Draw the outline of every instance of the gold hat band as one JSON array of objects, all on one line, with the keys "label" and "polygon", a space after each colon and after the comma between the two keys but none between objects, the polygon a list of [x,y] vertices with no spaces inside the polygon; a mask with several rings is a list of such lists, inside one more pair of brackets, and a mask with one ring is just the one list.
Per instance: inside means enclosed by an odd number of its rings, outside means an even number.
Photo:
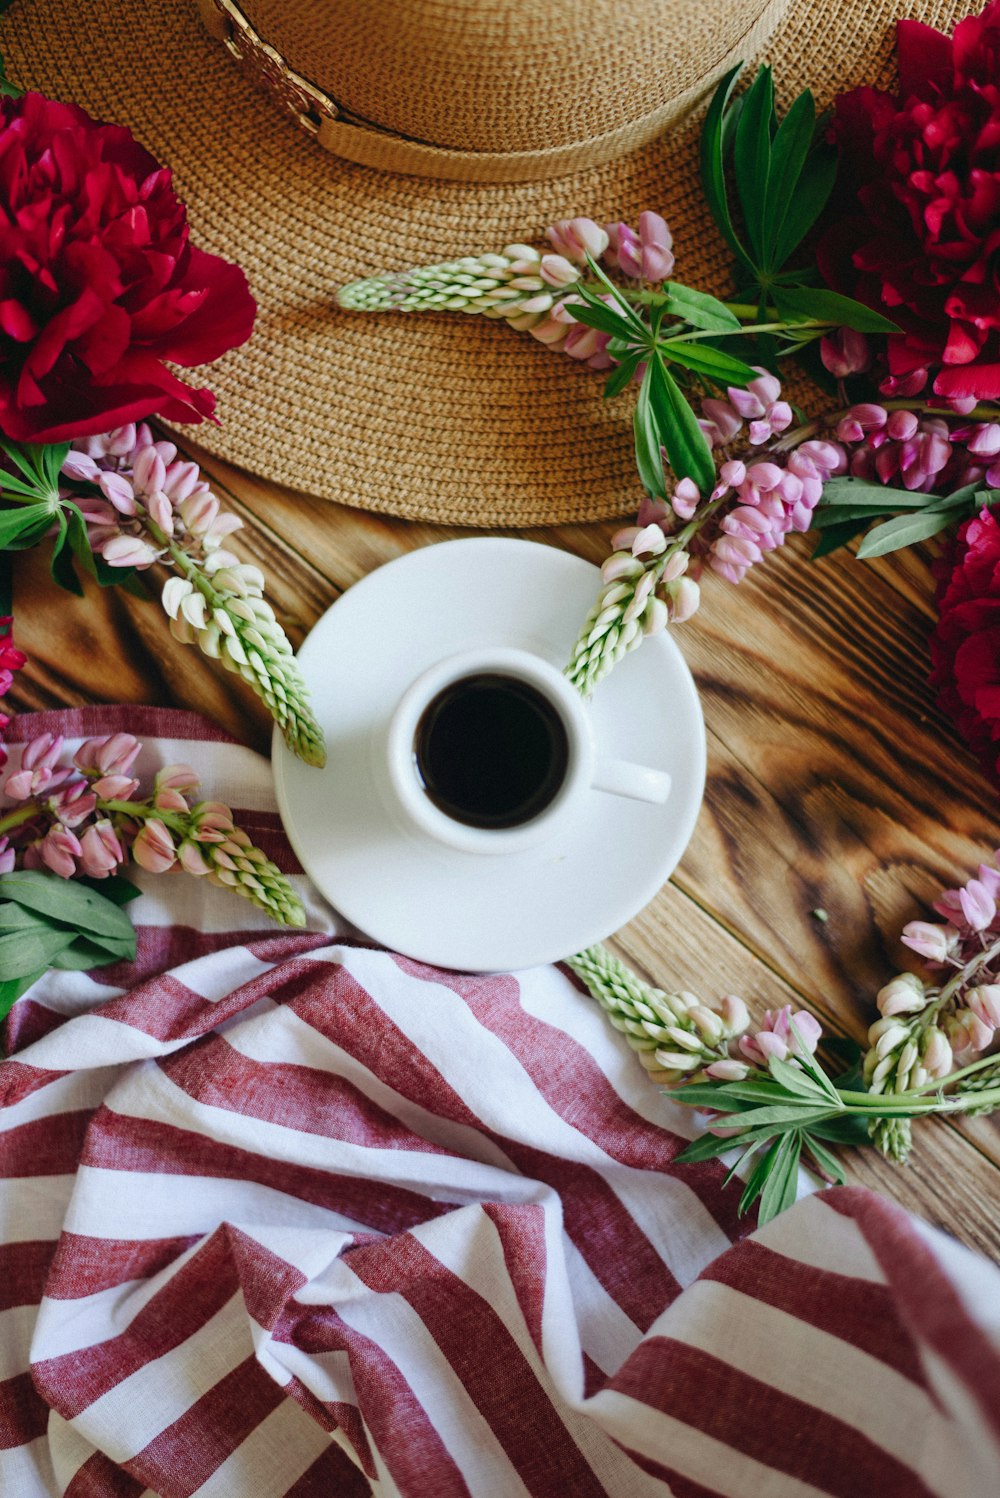
[{"label": "gold hat band", "polygon": [[787,0],[769,0],[757,18],[731,49],[689,87],[645,115],[591,139],[536,150],[505,152],[476,152],[439,147],[391,133],[348,113],[321,89],[293,69],[278,52],[258,34],[234,0],[198,0],[203,20],[211,35],[224,44],[255,83],[267,91],[328,151],[353,163],[386,172],[478,184],[549,180],[607,163],[643,145],[692,108],[726,70],[764,44],[787,7]]}]

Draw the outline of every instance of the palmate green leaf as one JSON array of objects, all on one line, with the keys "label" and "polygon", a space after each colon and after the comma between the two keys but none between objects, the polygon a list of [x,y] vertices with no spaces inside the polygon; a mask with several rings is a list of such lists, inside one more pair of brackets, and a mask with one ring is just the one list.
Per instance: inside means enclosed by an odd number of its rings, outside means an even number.
[{"label": "palmate green leaf", "polygon": [[[621,313],[622,319],[630,325],[639,343],[646,344],[650,343],[650,328],[627,299],[620,288],[612,280],[588,252],[587,264],[591,273],[613,299]],[[599,305],[606,311],[611,311],[598,295],[587,288],[580,288],[579,293],[590,306]]]},{"label": "palmate green leaf", "polygon": [[868,1121],[863,1113],[846,1113],[824,1122],[810,1126],[808,1132],[812,1135],[830,1142],[854,1146],[869,1144]]},{"label": "palmate green leaf", "polygon": [[646,372],[641,384],[633,417],[633,426],[636,462],[640,481],[647,493],[655,497],[666,497],[666,487],[662,461],[660,432],[653,410],[651,393],[653,364],[652,360],[647,366]]},{"label": "palmate green leaf", "polygon": [[875,527],[864,539],[857,554],[860,559],[876,558],[921,541],[929,539],[954,524],[954,517],[951,512],[937,509],[925,509],[912,514],[899,516]]},{"label": "palmate green leaf", "polygon": [[768,1067],[771,1076],[787,1090],[799,1096],[814,1100],[818,1099],[829,1101],[827,1092],[799,1068],[775,1056],[769,1056]]},{"label": "palmate green leaf", "polygon": [[899,327],[881,314],[850,298],[822,288],[797,286],[789,287],[776,284],[771,287],[770,294],[776,308],[784,320],[791,323],[799,321],[819,321],[868,333],[894,333],[900,331]]},{"label": "palmate green leaf", "polygon": [[47,512],[40,514],[35,506],[22,506],[15,509],[0,510],[0,550],[12,548],[14,543],[24,538],[29,532],[40,537],[52,522],[52,515]]},{"label": "palmate green leaf", "polygon": [[668,340],[660,345],[664,357],[686,368],[703,375],[722,385],[744,386],[757,377],[758,371],[730,354],[701,343]]},{"label": "palmate green leaf", "polygon": [[815,142],[803,167],[794,191],[790,199],[772,250],[772,270],[782,267],[814,225],[829,199],[836,177],[838,162],[837,152],[833,147]]},{"label": "palmate green leaf", "polygon": [[107,936],[119,941],[134,941],[134,931],[127,915],[114,903],[80,881],[66,880],[35,870],[19,870],[0,876],[0,900],[9,900],[88,935],[91,940]]},{"label": "palmate green leaf", "polygon": [[742,1216],[746,1213],[760,1194],[776,1161],[781,1143],[781,1139],[776,1139],[758,1161],[746,1182],[738,1207],[738,1215]]},{"label": "palmate green leaf", "polygon": [[760,1196],[758,1225],[763,1226],[795,1202],[797,1192],[798,1168],[802,1147],[801,1136],[797,1133],[784,1135],[780,1141],[773,1160],[767,1173]]},{"label": "palmate green leaf", "polygon": [[741,116],[735,132],[733,148],[733,160],[736,183],[751,249],[757,265],[762,267],[765,259],[764,221],[772,154],[771,133],[774,103],[773,81],[770,67],[761,67],[745,98]]},{"label": "palmate green leaf", "polygon": [[650,359],[647,372],[651,377],[651,405],[672,470],[677,478],[690,477],[703,495],[709,493],[715,482],[715,466],[710,447],[688,402],[657,354]]},{"label": "palmate green leaf", "polygon": [[841,1110],[844,1105],[832,1081],[804,1040],[794,1018],[790,1018],[790,1032],[793,1052],[800,1068],[812,1079],[836,1109]]},{"label": "palmate green leaf", "polygon": [[843,1184],[845,1179],[843,1168],[835,1155],[823,1145],[819,1141],[812,1133],[805,1131],[803,1137],[803,1144],[813,1158],[821,1175],[836,1184]]},{"label": "palmate green leaf", "polygon": [[742,328],[739,319],[717,298],[678,283],[668,282],[661,287],[666,296],[666,310],[692,326],[705,331],[738,332]]},{"label": "palmate green leaf", "polygon": [[591,293],[583,291],[579,294],[584,300],[574,303],[572,310],[574,319],[581,323],[620,339],[634,331],[619,311],[609,307],[598,298],[593,298]]},{"label": "palmate green leaf", "polygon": [[794,100],[775,135],[772,145],[771,163],[764,208],[764,269],[775,270],[787,258],[787,254],[777,261],[777,247],[782,242],[784,221],[792,210],[799,180],[813,141],[815,122],[815,107],[812,93],[807,89]]},{"label": "palmate green leaf", "polygon": [[618,395],[633,381],[637,368],[645,356],[644,352],[626,353],[616,368],[611,371],[605,383],[603,394],[606,399]]},{"label": "palmate green leaf", "polygon": [[69,539],[69,522],[65,511],[61,507],[57,515],[57,531],[50,560],[50,572],[53,579],[61,588],[77,596],[83,596],[83,588],[77,575],[74,563],[74,554]]},{"label": "palmate green leaf", "polygon": [[707,113],[700,139],[700,166],[703,191],[714,221],[745,271],[753,272],[752,263],[734,228],[728,202],[725,167],[731,145],[729,126],[735,131],[739,119],[735,103],[731,103],[733,91],[745,64],[739,63],[723,77],[716,90]]},{"label": "palmate green leaf", "polygon": [[32,460],[34,450],[31,446],[10,442],[0,437],[0,449],[20,474],[25,483],[37,487],[40,475],[37,465]]}]

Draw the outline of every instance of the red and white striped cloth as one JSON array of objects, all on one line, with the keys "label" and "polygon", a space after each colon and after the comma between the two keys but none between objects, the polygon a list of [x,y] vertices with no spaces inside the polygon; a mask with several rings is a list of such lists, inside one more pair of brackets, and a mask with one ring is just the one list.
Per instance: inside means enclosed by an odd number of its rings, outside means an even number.
[{"label": "red and white striped cloth", "polygon": [[279,831],[267,763],[186,713],[98,708],[16,721],[11,738],[55,728],[73,738],[126,727],[146,739],[145,766],[187,759],[300,886],[310,911],[309,933],[282,934],[234,897],[182,876],[143,880],[137,963],[88,975],[52,972],[16,1005],[10,1024],[13,1058],[0,1065],[0,1489],[1,1498],[396,1498],[712,1498],[924,1498],[996,1498],[1000,1465],[1000,1272],[881,1198],[853,1188],[806,1197],[765,1230],[748,1235],[718,1167],[675,1164],[688,1114],[659,1095],[592,1001],[555,967],[481,978],[436,971],[357,941],[309,889]]}]

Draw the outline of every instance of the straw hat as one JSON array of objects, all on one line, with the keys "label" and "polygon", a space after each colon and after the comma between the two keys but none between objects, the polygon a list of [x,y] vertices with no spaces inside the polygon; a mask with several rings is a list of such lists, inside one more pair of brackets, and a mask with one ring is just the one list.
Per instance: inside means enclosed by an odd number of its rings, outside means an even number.
[{"label": "straw hat", "polygon": [[208,371],[223,425],[196,429],[199,444],[264,478],[366,509],[426,520],[489,526],[587,520],[630,511],[638,500],[627,397],[602,402],[600,377],[498,323],[455,315],[359,315],[334,308],[333,289],[357,277],[537,239],[557,217],[633,220],[644,207],[664,213],[673,229],[678,278],[707,289],[727,289],[727,256],[701,199],[696,166],[697,106],[731,61],[767,51],[785,99],[810,85],[822,104],[846,87],[892,79],[893,23],[902,13],[949,30],[970,0],[492,0],[239,0],[16,0],[0,22],[0,46],[14,80],[128,126],[154,155],[172,168],[198,243],[243,265],[261,308],[254,338]]}]

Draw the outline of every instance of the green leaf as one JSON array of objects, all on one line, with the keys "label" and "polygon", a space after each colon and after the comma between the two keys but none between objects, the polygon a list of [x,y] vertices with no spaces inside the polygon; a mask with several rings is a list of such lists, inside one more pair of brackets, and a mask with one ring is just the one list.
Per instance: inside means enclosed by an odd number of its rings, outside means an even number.
[{"label": "green leaf", "polygon": [[843,1103],[831,1080],[803,1039],[795,1019],[790,1018],[790,1033],[795,1057],[800,1067],[817,1085],[823,1093],[838,1111],[843,1108]]},{"label": "green leaf", "polygon": [[843,1106],[840,1100],[835,1104],[801,1098],[749,1110],[733,1120],[733,1128],[758,1130],[766,1127],[770,1129],[783,1124],[796,1126],[823,1120],[833,1115]]},{"label": "green leaf", "polygon": [[58,532],[54,541],[50,564],[51,575],[57,585],[77,596],[83,596],[83,589],[74,566],[73,550],[69,542],[69,525],[66,513],[61,507],[57,515]]},{"label": "green leaf", "polygon": [[583,292],[583,301],[572,304],[572,313],[575,320],[617,338],[625,337],[634,331],[620,312],[609,307],[598,298],[590,299],[590,293]]},{"label": "green leaf", "polygon": [[603,394],[606,399],[619,394],[632,382],[636,371],[644,356],[644,352],[626,353],[617,367],[610,372],[605,384]]},{"label": "green leaf", "polygon": [[719,384],[745,386],[758,375],[758,371],[731,355],[702,343],[676,340],[666,340],[659,346],[664,357],[675,363],[708,377]]},{"label": "green leaf", "polygon": [[835,148],[817,142],[812,148],[798,179],[794,193],[790,197],[772,252],[771,269],[777,270],[784,265],[812,227],[828,201],[837,174],[838,158]]},{"label": "green leaf", "polygon": [[811,560],[815,561],[832,553],[849,542],[867,528],[867,520],[851,521],[838,526],[831,526],[823,529],[818,543],[811,554]]},{"label": "green leaf", "polygon": [[121,960],[132,960],[135,951],[114,951],[79,937],[52,960],[51,966],[58,969],[86,971],[108,965]]},{"label": "green leaf", "polygon": [[666,295],[666,310],[679,317],[692,326],[706,331],[737,332],[741,330],[740,321],[723,302],[714,297],[678,283],[668,282],[661,288]]},{"label": "green leaf", "polygon": [[47,969],[56,955],[71,944],[74,939],[74,932],[65,928],[38,924],[33,929],[12,931],[0,935],[0,971],[5,979],[20,978],[34,972]]},{"label": "green leaf", "polygon": [[[588,252],[587,264],[592,274],[610,295],[621,311],[622,319],[628,322],[644,344],[649,342],[650,329],[616,284],[610,278]],[[578,291],[588,305],[593,306],[595,302],[607,311],[611,311],[596,293],[585,287],[579,287]]]},{"label": "green leaf", "polygon": [[690,406],[671,375],[656,355],[647,367],[652,374],[651,401],[660,425],[660,437],[674,473],[678,478],[690,476],[703,496],[710,492],[715,482],[715,466],[710,447]]},{"label": "green leaf", "polygon": [[43,534],[52,522],[52,514],[39,515],[37,508],[33,506],[25,506],[7,510],[0,510],[0,550],[9,548],[12,542],[17,540],[27,531],[38,531]]},{"label": "green leaf", "polygon": [[858,520],[864,524],[874,519],[896,514],[895,507],[839,504],[814,511],[810,524],[810,529],[820,531],[841,525],[853,520]]},{"label": "green leaf", "polygon": [[81,882],[61,879],[57,876],[33,870],[20,870],[0,876],[0,900],[12,900],[25,907],[95,937],[107,936],[118,940],[134,942],[134,931],[126,914],[112,901]]},{"label": "green leaf", "polygon": [[725,240],[747,270],[753,269],[748,255],[734,229],[728,203],[725,168],[730,142],[730,125],[736,129],[739,119],[735,106],[730,107],[730,98],[745,64],[739,63],[724,76],[717,88],[706,116],[700,139],[700,166],[703,191],[714,220]]},{"label": "green leaf", "polygon": [[47,926],[47,923],[43,917],[12,902],[0,903],[0,933],[12,931],[29,929],[38,925]]},{"label": "green leaf", "polygon": [[821,1175],[839,1185],[844,1183],[845,1177],[843,1169],[836,1156],[824,1146],[811,1134],[806,1132],[804,1136],[804,1144],[815,1161]]},{"label": "green leaf", "polygon": [[785,115],[772,143],[771,165],[764,207],[765,238],[764,259],[766,268],[775,269],[775,251],[782,238],[783,224],[794,203],[798,182],[813,140],[815,121],[815,107],[812,93],[807,89],[795,99]]},{"label": "green leaf", "polygon": [[809,1127],[809,1134],[831,1142],[853,1146],[870,1144],[867,1117],[860,1113],[845,1113],[827,1122]]},{"label": "green leaf", "polygon": [[141,893],[140,889],[129,879],[121,875],[112,875],[102,880],[78,879],[77,882],[96,891],[100,896],[121,907],[139,897]]},{"label": "green leaf", "polygon": [[761,1193],[758,1221],[759,1226],[763,1226],[796,1200],[798,1168],[801,1151],[801,1138],[797,1133],[784,1136],[779,1143],[777,1151]]},{"label": "green leaf", "polygon": [[[906,508],[922,508],[938,501],[934,497],[868,481],[844,476],[831,479],[824,484],[820,505],[824,508],[844,506],[867,507],[884,512],[892,512]],[[970,485],[965,487],[974,491],[975,487]]]},{"label": "green leaf", "polygon": [[900,331],[897,325],[879,313],[850,298],[825,289],[809,287],[786,287],[775,284],[771,289],[771,298],[782,318],[787,322],[814,321],[849,327],[858,331],[872,333],[892,333]]},{"label": "green leaf", "polygon": [[828,1098],[826,1091],[798,1067],[771,1055],[768,1059],[768,1069],[772,1076],[789,1091],[812,1100]]},{"label": "green leaf", "polygon": [[765,258],[764,221],[772,154],[771,133],[774,100],[773,81],[770,67],[760,68],[745,98],[742,112],[734,137],[733,155],[735,178],[748,236],[758,266],[762,266]]},{"label": "green leaf", "polygon": [[733,1148],[740,1148],[745,1141],[737,1137],[721,1138],[710,1134],[706,1134],[691,1142],[676,1157],[677,1161],[683,1163],[699,1163],[709,1159],[715,1158]]},{"label": "green leaf", "polygon": [[633,425],[636,461],[640,481],[647,493],[657,497],[666,497],[666,488],[661,451],[661,435],[653,412],[651,391],[655,362],[650,360],[640,387],[633,418]]},{"label": "green leaf", "polygon": [[49,969],[46,967],[20,978],[14,978],[0,981],[0,1022],[6,1018],[17,999],[31,987]]},{"label": "green leaf", "polygon": [[738,1214],[743,1215],[747,1212],[761,1192],[776,1162],[782,1141],[777,1138],[767,1151],[759,1160],[748,1178],[738,1206]]},{"label": "green leaf", "polygon": [[932,537],[954,524],[953,515],[947,511],[925,509],[914,514],[902,515],[877,526],[866,536],[858,550],[857,556],[862,559],[876,558]]}]

